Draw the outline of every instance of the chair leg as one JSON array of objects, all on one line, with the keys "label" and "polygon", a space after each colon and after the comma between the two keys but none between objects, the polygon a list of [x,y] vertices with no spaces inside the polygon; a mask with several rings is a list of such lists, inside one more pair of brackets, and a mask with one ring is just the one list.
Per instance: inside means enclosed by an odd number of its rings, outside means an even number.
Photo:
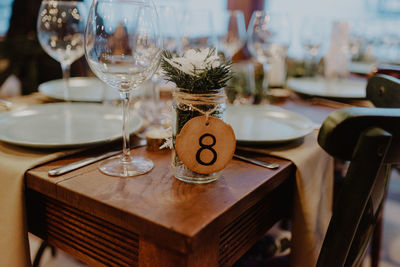
[{"label": "chair leg", "polygon": [[54,258],[56,255],[56,250],[54,246],[50,245],[49,245],[51,249],[51,254]]},{"label": "chair leg", "polygon": [[379,266],[380,256],[381,244],[382,240],[383,222],[383,207],[380,212],[378,220],[373,233],[371,244],[371,250],[370,254],[371,258],[371,267],[377,267]]},{"label": "chair leg", "polygon": [[32,267],[38,267],[42,256],[46,248],[49,247],[51,250],[51,255],[54,257],[56,254],[56,250],[54,246],[48,244],[47,241],[43,241],[40,246],[35,256],[34,261],[32,265]]},{"label": "chair leg", "polygon": [[35,256],[34,261],[32,265],[32,267],[38,267],[43,253],[46,248],[48,245],[49,244],[45,241],[43,241],[40,246]]}]

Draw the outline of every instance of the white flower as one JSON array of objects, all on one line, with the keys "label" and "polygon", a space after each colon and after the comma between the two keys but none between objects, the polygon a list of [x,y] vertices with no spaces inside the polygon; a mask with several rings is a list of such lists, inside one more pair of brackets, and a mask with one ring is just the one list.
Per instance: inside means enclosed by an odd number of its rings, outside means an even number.
[{"label": "white flower", "polygon": [[168,132],[168,137],[164,138],[164,143],[158,148],[161,149],[167,148],[172,149],[173,147],[172,130],[172,128],[170,127],[166,129],[167,134]]},{"label": "white flower", "polygon": [[204,69],[214,68],[219,66],[220,64],[219,58],[216,50],[212,55],[211,53],[212,51],[208,48],[198,51],[193,49],[189,50],[184,53],[183,57],[177,57],[170,59],[165,58],[166,61],[172,66],[187,74],[191,75],[198,76],[206,70]]},{"label": "white flower", "polygon": [[166,138],[164,142],[159,148],[161,150],[165,148],[172,149],[173,147],[173,141],[172,137],[168,137],[170,138]]}]

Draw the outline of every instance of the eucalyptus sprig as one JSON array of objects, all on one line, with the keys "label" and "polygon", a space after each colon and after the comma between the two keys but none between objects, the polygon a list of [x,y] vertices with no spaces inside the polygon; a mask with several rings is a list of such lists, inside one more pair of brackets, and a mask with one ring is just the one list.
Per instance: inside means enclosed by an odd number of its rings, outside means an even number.
[{"label": "eucalyptus sprig", "polygon": [[206,93],[213,90],[223,88],[227,85],[227,83],[231,78],[231,61],[222,61],[217,54],[215,49],[206,48],[202,50],[190,50],[184,53],[183,57],[175,57],[168,51],[163,52],[161,60],[161,66],[168,80],[175,83],[177,87],[185,89],[193,93]]}]

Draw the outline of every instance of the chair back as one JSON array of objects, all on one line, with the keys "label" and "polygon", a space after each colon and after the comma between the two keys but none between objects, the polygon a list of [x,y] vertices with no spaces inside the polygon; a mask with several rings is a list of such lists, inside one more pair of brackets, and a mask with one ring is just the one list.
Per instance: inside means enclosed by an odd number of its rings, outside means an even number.
[{"label": "chair back", "polygon": [[372,234],[386,193],[388,174],[391,164],[400,162],[400,109],[349,108],[336,111],[329,115],[321,127],[318,138],[319,145],[332,156],[344,160],[349,160],[350,164],[340,192],[335,204],[332,217],[322,246],[317,265],[319,267],[357,266],[363,257]]},{"label": "chair back", "polygon": [[367,97],[376,107],[393,108],[400,108],[400,79],[389,75],[383,74],[377,74],[372,76],[368,81],[366,92]]}]

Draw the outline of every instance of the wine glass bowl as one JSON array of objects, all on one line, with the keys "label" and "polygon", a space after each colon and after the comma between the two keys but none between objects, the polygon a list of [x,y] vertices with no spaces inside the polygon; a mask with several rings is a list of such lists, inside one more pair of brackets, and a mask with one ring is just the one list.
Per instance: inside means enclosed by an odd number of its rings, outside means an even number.
[{"label": "wine glass bowl", "polygon": [[[121,91],[129,91],[135,88],[151,77],[159,63],[160,45],[157,29],[158,26],[156,21],[150,21],[146,16],[152,17],[156,20],[156,14],[150,5],[144,4],[148,1],[119,1],[102,0],[95,1],[91,9],[85,35],[85,47],[86,57],[91,68],[96,75],[107,84]],[[118,7],[126,12],[122,12],[121,17],[118,16]],[[127,10],[132,10],[133,13],[129,14]]]},{"label": "wine glass bowl", "polygon": [[70,65],[84,54],[84,33],[87,16],[87,12],[85,4],[83,2],[71,1],[42,1],[37,22],[37,27],[38,39],[42,47],[49,55],[60,63],[62,68],[64,81],[66,82],[64,93],[65,100],[69,100],[68,83],[70,72]]},{"label": "wine glass bowl", "polygon": [[150,78],[159,66],[159,59],[162,49],[162,42],[158,32],[158,17],[155,7],[151,1],[147,0],[94,0],[90,10],[85,33],[85,54],[90,67],[97,76],[107,84],[119,91],[122,99],[123,117],[122,135],[123,139],[123,154],[107,160],[100,164],[99,168],[103,173],[114,176],[125,177],[140,175],[149,171],[154,167],[151,160],[141,157],[131,156],[129,146],[129,105],[130,93]]},{"label": "wine glass bowl", "polygon": [[203,49],[209,47],[215,47],[217,42],[215,35],[214,28],[214,22],[213,17],[211,11],[206,9],[200,10],[189,9],[184,11],[183,23],[182,28],[182,49],[185,51],[192,49]]},{"label": "wine glass bowl", "polygon": [[163,49],[168,51],[172,53],[176,53],[181,52],[182,47],[181,46],[181,33],[179,30],[181,21],[180,20],[180,16],[178,16],[179,12],[179,8],[172,5],[157,5],[157,10],[159,18],[160,35],[162,39],[163,43]]},{"label": "wine glass bowl", "polygon": [[302,19],[301,26],[300,36],[301,43],[303,50],[304,68],[304,72],[305,76],[315,76],[318,72],[318,65],[322,55],[322,51],[325,45],[327,38],[328,34],[327,34],[329,27],[326,19],[322,17],[316,16],[308,16]]},{"label": "wine glass bowl", "polygon": [[[182,13],[179,7],[166,3],[157,5],[157,10],[159,21],[159,33],[162,43],[163,50],[168,51],[173,54],[178,54],[182,51],[181,40],[181,34],[179,30],[179,27],[181,16],[177,15]],[[160,111],[163,105],[160,101],[160,88],[163,82],[165,83],[164,74],[160,65],[152,77],[152,83],[148,83],[152,90],[146,90],[148,88],[141,88],[147,92],[142,92],[140,100],[141,102],[140,109],[141,115],[150,123],[146,130],[143,134],[145,135],[154,129],[161,130],[165,130],[161,122],[163,117]]]},{"label": "wine glass bowl", "polygon": [[327,33],[328,27],[325,19],[321,17],[310,17],[308,16],[302,20],[301,27],[301,43],[306,54],[306,56],[316,57],[320,55],[321,50],[327,37]]},{"label": "wine glass bowl", "polygon": [[[263,11],[255,11],[253,14],[249,24],[248,35],[248,44],[251,54],[261,63],[268,63],[268,59],[277,52],[285,52],[289,46],[291,38],[290,33],[290,28],[287,16],[282,14],[270,14]],[[280,49],[277,48],[278,45]]]},{"label": "wine glass bowl", "polygon": [[225,58],[232,59],[233,55],[240,50],[243,46],[245,42],[246,38],[246,32],[243,12],[239,10],[229,10],[219,14],[216,18],[216,33],[218,41],[219,46],[219,50],[223,53]]},{"label": "wine glass bowl", "polygon": [[286,71],[285,60],[287,52],[291,39],[291,34],[288,16],[284,14],[273,14],[262,11],[254,11],[249,23],[247,34],[247,43],[249,51],[256,60],[263,65],[264,77],[263,87],[266,88],[270,86],[282,86],[286,75]]}]

